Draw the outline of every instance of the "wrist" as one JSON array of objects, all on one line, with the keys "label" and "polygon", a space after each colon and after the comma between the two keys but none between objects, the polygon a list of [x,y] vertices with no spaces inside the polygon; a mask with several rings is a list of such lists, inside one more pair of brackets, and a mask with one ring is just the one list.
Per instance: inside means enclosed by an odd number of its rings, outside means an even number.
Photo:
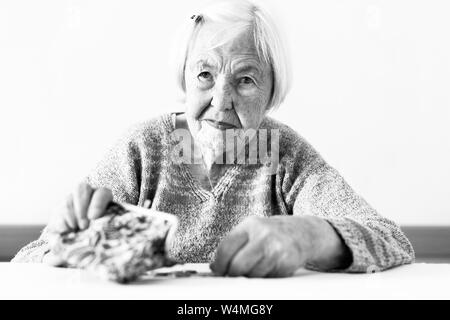
[{"label": "wrist", "polygon": [[304,246],[307,256],[306,263],[315,267],[321,270],[344,269],[348,267],[351,263],[352,257],[350,249],[347,246],[344,241],[331,224],[324,219],[313,216],[304,216],[299,217],[302,221],[302,234],[306,236],[304,240],[308,245]]}]

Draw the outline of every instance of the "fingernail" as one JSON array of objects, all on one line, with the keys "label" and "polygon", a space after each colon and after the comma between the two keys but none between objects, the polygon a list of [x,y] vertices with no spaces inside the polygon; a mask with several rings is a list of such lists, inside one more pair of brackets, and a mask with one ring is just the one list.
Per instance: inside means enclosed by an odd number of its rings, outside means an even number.
[{"label": "fingernail", "polygon": [[93,219],[94,216],[96,212],[94,212],[91,210],[90,210],[87,215],[87,216],[89,219]]},{"label": "fingernail", "polygon": [[84,220],[81,220],[80,224],[80,228],[82,229],[86,229],[87,228],[89,223],[88,220],[82,219]]},{"label": "fingernail", "polygon": [[216,266],[213,262],[211,265],[210,263],[210,268],[213,273],[213,274],[221,276],[223,275],[216,269]]}]

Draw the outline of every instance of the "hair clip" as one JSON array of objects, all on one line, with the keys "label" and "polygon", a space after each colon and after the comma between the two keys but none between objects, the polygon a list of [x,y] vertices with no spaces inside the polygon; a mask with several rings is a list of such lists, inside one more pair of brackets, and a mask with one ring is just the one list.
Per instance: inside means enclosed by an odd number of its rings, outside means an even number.
[{"label": "hair clip", "polygon": [[195,21],[195,23],[199,23],[202,19],[202,16],[200,15],[195,15],[195,14],[191,16],[191,19]]}]

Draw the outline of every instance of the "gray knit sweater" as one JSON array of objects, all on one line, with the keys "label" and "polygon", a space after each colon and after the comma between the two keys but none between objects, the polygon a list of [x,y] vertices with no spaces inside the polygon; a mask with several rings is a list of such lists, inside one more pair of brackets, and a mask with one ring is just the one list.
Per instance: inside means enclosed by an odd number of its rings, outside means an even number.
[{"label": "gray knit sweater", "polygon": [[[329,166],[310,144],[289,127],[269,117],[264,118],[261,128],[278,129],[280,133],[278,166],[273,174],[268,174],[263,165],[234,164],[229,167],[211,190],[206,190],[194,177],[186,165],[174,163],[169,155],[177,141],[171,134],[175,129],[171,114],[164,115],[133,126],[115,145],[87,178],[88,183],[95,187],[106,187],[111,189],[115,200],[142,206],[147,199],[151,200],[151,207],[157,210],[171,213],[179,217],[179,226],[171,253],[179,262],[210,262],[221,239],[234,227],[248,216],[296,215],[312,215],[322,217],[334,227],[351,251],[353,259],[350,267],[342,271],[353,272],[366,272],[374,270],[382,270],[414,261],[414,251],[409,241],[395,223],[381,216],[360,196],[353,191],[336,170]],[[20,262],[40,262],[48,247],[45,228],[40,238],[23,248],[12,261]]]}]

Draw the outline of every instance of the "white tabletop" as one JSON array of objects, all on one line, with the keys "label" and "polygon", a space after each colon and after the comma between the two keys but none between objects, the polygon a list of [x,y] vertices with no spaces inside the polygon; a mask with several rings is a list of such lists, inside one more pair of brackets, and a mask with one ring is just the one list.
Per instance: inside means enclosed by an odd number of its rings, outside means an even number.
[{"label": "white tabletop", "polygon": [[384,272],[371,274],[320,273],[301,269],[293,277],[278,279],[259,279],[214,277],[210,275],[209,268],[207,264],[190,264],[157,271],[194,270],[199,273],[190,277],[175,277],[171,275],[150,275],[137,282],[124,285],[102,280],[93,275],[81,270],[49,267],[43,264],[28,264],[0,263],[0,299],[214,299],[330,299],[450,299],[450,264],[429,264],[421,263],[399,267]]}]

